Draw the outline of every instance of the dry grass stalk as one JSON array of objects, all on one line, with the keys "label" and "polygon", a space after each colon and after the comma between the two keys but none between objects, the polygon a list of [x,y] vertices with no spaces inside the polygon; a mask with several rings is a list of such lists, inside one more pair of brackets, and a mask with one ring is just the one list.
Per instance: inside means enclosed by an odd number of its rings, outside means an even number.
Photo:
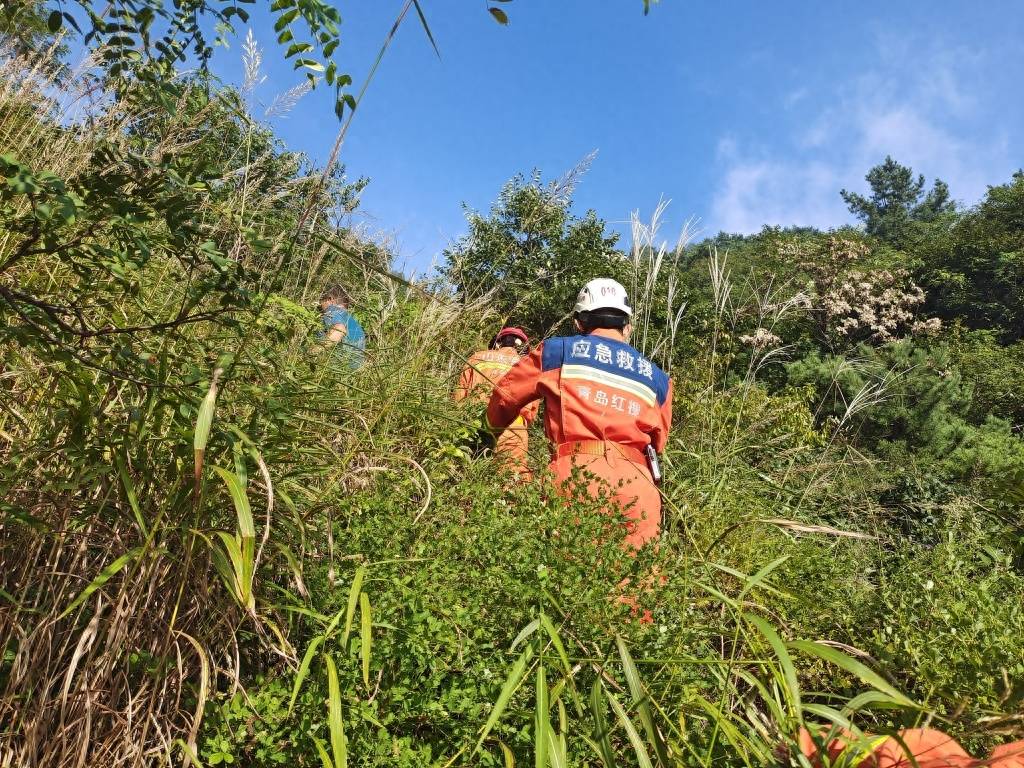
[{"label": "dry grass stalk", "polygon": [[[0,587],[13,599],[0,601],[0,637],[11,662],[0,695],[0,765],[22,766],[81,765],[128,766],[165,762],[180,742],[194,748],[204,698],[211,687],[214,650],[230,646],[243,615],[212,582],[206,554],[173,501],[179,479],[150,477],[126,458],[123,475],[87,475],[66,451],[68,426],[59,422],[61,404],[53,401],[60,372],[18,350],[5,350],[4,386],[0,393],[0,457],[18,482],[8,486],[5,503],[30,512],[31,525],[9,517],[0,524]],[[68,179],[83,170],[98,146],[124,147],[128,126],[153,116],[126,113],[121,106],[101,110],[87,78],[55,81],[46,67],[7,55],[0,60],[0,136],[23,163]],[[110,307],[123,325],[140,306],[155,314],[176,312],[183,289],[170,263],[155,259],[137,306]],[[189,116],[182,108],[165,126],[157,152],[175,154],[192,147],[207,112]],[[79,384],[85,392],[102,394],[92,403],[99,414],[126,408],[126,383],[108,384],[99,371],[85,371]],[[71,286],[75,278],[44,253],[4,277],[17,280],[28,274],[54,288]],[[136,483],[140,515],[119,507],[120,482]],[[272,499],[270,468],[258,461],[268,499]],[[267,502],[261,554],[268,534],[272,504]],[[125,449],[146,458],[148,446]],[[0,259],[11,240],[0,237]],[[180,336],[186,339],[200,331],[188,328]]]}]

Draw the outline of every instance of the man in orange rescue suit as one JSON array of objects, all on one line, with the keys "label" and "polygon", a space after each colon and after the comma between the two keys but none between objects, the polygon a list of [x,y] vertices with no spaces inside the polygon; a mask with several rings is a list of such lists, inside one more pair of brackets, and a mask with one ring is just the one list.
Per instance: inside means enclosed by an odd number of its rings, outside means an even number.
[{"label": "man in orange rescue suit", "polygon": [[[520,328],[508,327],[502,329],[495,338],[490,349],[477,352],[469,360],[461,375],[453,397],[457,402],[471,397],[485,403],[497,382],[513,367],[528,350],[529,339]],[[496,439],[495,452],[506,468],[524,477],[530,475],[527,464],[528,448],[528,438],[527,427],[537,415],[538,405],[532,404],[521,409]]]},{"label": "man in orange rescue suit", "polygon": [[577,466],[597,477],[587,489],[592,496],[602,487],[616,499],[628,520],[627,543],[637,548],[660,534],[661,498],[655,479],[661,480],[656,455],[664,449],[671,422],[672,385],[666,374],[629,344],[632,311],[624,286],[611,279],[594,279],[583,286],[574,309],[574,324],[581,336],[549,338],[511,370],[497,385],[488,404],[488,425],[495,430],[508,426],[526,404],[541,399],[545,401],[544,430],[553,445],[550,469],[562,484]]}]

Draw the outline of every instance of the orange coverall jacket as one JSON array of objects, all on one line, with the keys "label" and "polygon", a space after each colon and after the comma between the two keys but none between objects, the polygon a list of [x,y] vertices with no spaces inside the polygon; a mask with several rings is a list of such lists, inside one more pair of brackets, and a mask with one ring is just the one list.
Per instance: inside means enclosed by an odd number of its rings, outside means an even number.
[{"label": "orange coverall jacket", "polygon": [[[482,403],[486,403],[496,383],[520,360],[520,356],[515,350],[506,347],[495,350],[483,350],[472,355],[460,376],[458,384],[454,391],[454,400],[461,401],[470,397]],[[512,422],[496,439],[495,452],[507,469],[527,476],[528,436],[527,427],[536,417],[539,407],[537,403],[523,408]]]},{"label": "orange coverall jacket", "polygon": [[647,465],[644,449],[651,444],[659,452],[664,449],[671,423],[672,383],[664,372],[627,343],[619,331],[599,329],[587,336],[550,338],[515,365],[496,386],[488,404],[487,419],[493,430],[502,429],[514,421],[521,408],[542,398],[545,402],[544,429],[554,448],[550,468],[563,485],[576,466],[596,476],[587,489],[592,497],[602,490],[614,498],[629,521],[626,541],[636,548],[660,534],[661,498]]}]

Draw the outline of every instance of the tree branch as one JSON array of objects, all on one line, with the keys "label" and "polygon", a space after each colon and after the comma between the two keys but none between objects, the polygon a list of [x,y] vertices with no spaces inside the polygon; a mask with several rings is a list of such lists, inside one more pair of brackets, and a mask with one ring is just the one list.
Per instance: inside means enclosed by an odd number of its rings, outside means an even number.
[{"label": "tree branch", "polygon": [[[0,298],[13,306],[17,303],[27,304],[43,311],[59,329],[82,340],[117,334],[129,334],[159,331],[210,320],[230,312],[232,308],[226,308],[184,316],[180,315],[172,320],[152,324],[122,327],[108,326],[97,329],[90,329],[79,309],[50,304],[34,297],[5,287],[0,285]],[[76,328],[66,322],[62,317],[74,314],[80,327]]]},{"label": "tree branch", "polygon": [[32,231],[27,239],[21,245],[0,267],[0,273],[4,272],[20,260],[33,252],[31,249],[39,240],[41,236],[41,225],[38,219],[33,218],[33,222]]}]

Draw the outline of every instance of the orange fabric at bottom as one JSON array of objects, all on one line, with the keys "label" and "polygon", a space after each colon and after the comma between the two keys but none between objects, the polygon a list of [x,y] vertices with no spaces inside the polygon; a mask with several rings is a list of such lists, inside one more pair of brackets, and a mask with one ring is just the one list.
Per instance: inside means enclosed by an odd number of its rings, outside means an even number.
[{"label": "orange fabric at bottom", "polygon": [[901,741],[891,737],[882,743],[873,754],[861,763],[866,768],[909,768],[916,765],[920,768],[956,768],[973,764],[971,756],[951,737],[938,730],[926,728],[904,730],[900,732]]},{"label": "orange fabric at bottom", "polygon": [[[868,754],[856,763],[857,768],[980,768],[985,765],[997,768],[1024,768],[1024,742],[1018,741],[995,748],[988,760],[972,758],[955,739],[939,730],[928,728],[915,728],[900,731],[899,739],[891,737],[882,739],[871,747]],[[855,739],[847,732],[843,731],[830,740],[825,746],[829,763],[837,761],[847,748],[856,748]],[[807,729],[801,729],[799,740],[801,750],[815,768],[823,764],[818,746]]]},{"label": "orange fabric at bottom", "polygon": [[1014,742],[1002,745],[997,747],[992,751],[988,765],[994,768],[1024,768],[1024,740],[1020,740]]},{"label": "orange fabric at bottom", "polygon": [[638,549],[648,541],[659,536],[661,521],[661,501],[660,494],[646,465],[634,462],[618,454],[613,445],[602,455],[576,454],[557,457],[548,465],[565,493],[572,493],[572,486],[564,484],[572,475],[574,466],[597,477],[585,478],[588,495],[595,497],[602,492],[614,499],[628,520],[626,544]]}]

